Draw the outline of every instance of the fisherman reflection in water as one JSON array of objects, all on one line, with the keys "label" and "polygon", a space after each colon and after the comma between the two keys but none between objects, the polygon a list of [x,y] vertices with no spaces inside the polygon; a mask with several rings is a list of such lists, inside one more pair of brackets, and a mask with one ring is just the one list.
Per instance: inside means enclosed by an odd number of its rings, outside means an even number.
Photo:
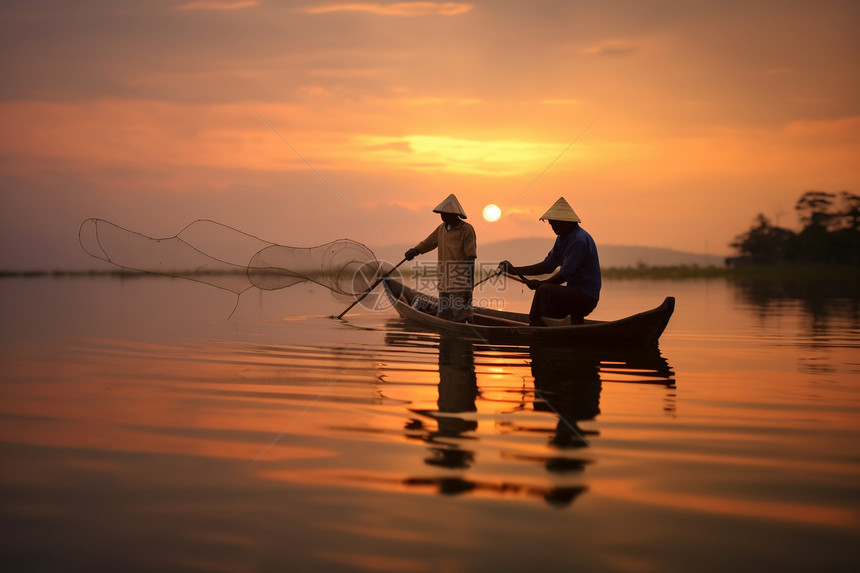
[{"label": "fisherman reflection in water", "polygon": [[[555,413],[559,418],[555,431],[549,443],[559,449],[580,448],[589,446],[585,437],[587,433],[578,426],[578,422],[595,419],[600,412],[599,401],[601,389],[601,381],[599,373],[600,359],[587,351],[534,345],[530,350],[531,366],[536,398],[534,407],[535,411],[545,411]],[[551,460],[547,465],[548,469],[553,469],[553,464]]]},{"label": "fisherman reflection in water", "polygon": [[[439,413],[444,414],[436,417],[438,431],[427,438],[429,442],[436,443],[438,438],[457,439],[465,439],[463,434],[477,429],[477,421],[459,417],[453,414],[476,412],[476,400],[478,392],[473,346],[471,342],[459,339],[443,337],[439,344],[439,379],[437,404]],[[467,468],[473,463],[474,453],[449,442],[431,447],[434,456],[425,460],[428,464],[454,468]]]},{"label": "fisherman reflection in water", "polygon": [[585,317],[593,311],[598,302],[601,285],[601,274],[595,240],[578,224],[582,221],[562,196],[540,219],[549,223],[557,238],[551,250],[543,261],[532,265],[518,267],[505,260],[499,264],[499,269],[507,274],[532,276],[552,273],[559,268],[556,274],[544,280],[528,279],[524,283],[535,292],[529,315],[531,326],[553,326],[563,324],[582,324]]},{"label": "fisherman reflection in water", "polygon": [[[578,423],[582,421],[593,420],[600,413],[599,404],[601,381],[599,374],[600,359],[587,353],[567,348],[532,346],[530,350],[531,366],[535,393],[534,412],[550,412],[558,417],[555,430],[549,439],[549,444],[558,450],[560,454],[540,460],[549,472],[560,474],[583,471],[592,458],[587,437],[597,432],[582,429]],[[545,493],[544,498],[549,504],[559,507],[567,506],[588,489],[585,485],[570,485],[551,489]]]},{"label": "fisherman reflection in water", "polygon": [[439,302],[437,308],[437,317],[458,322],[472,322],[472,294],[474,283],[474,264],[476,257],[476,234],[471,224],[465,222],[466,214],[455,195],[451,194],[432,211],[441,214],[442,223],[428,237],[406,252],[404,256],[408,260],[438,248]]},{"label": "fisherman reflection in water", "polygon": [[[591,433],[578,428],[577,421],[593,419],[599,412],[598,404],[600,391],[599,360],[591,356],[572,353],[568,347],[556,354],[554,349],[537,348],[530,353],[535,387],[534,411],[551,412],[559,418],[548,445],[559,454],[532,456],[507,452],[503,454],[505,458],[543,465],[547,471],[559,476],[559,482],[550,487],[513,482],[469,479],[463,475],[448,475],[407,478],[403,483],[408,486],[437,488],[439,493],[449,495],[481,492],[493,495],[523,495],[543,498],[548,504],[559,507],[569,505],[588,488],[577,481],[571,484],[565,475],[581,471],[591,460],[590,452],[580,454],[575,451],[588,446],[585,436]],[[421,439],[427,443],[432,455],[424,460],[426,464],[450,470],[467,470],[475,464],[478,422],[469,414],[477,412],[476,401],[480,394],[477,383],[473,343],[463,339],[444,337],[439,341],[439,377],[437,411],[418,411],[434,419],[439,429],[424,433]],[[542,432],[546,429],[520,428],[527,433]],[[422,424],[414,420],[409,429],[423,428]]]}]

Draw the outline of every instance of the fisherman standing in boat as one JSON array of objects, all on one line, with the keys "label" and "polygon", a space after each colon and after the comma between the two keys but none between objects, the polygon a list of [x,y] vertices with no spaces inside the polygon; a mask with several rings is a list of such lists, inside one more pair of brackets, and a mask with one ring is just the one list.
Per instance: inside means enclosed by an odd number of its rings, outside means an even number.
[{"label": "fisherman standing in boat", "polygon": [[476,234],[473,226],[463,220],[467,218],[463,208],[454,194],[451,194],[432,211],[441,215],[442,223],[429,236],[414,247],[406,251],[405,258],[410,261],[416,256],[438,248],[438,277],[439,303],[437,309],[437,317],[458,322],[470,322],[472,318],[472,294],[474,283],[474,264],[476,257]]},{"label": "fisherman standing in boat", "polygon": [[538,275],[551,273],[558,269],[557,273],[544,280],[528,279],[523,282],[535,292],[529,315],[531,326],[546,326],[548,321],[554,324],[582,324],[585,317],[593,311],[598,302],[601,285],[601,275],[597,250],[594,239],[578,224],[582,221],[565,199],[561,196],[540,219],[549,223],[557,238],[551,250],[543,261],[532,265],[517,267],[505,260],[498,265],[500,270],[511,275]]}]

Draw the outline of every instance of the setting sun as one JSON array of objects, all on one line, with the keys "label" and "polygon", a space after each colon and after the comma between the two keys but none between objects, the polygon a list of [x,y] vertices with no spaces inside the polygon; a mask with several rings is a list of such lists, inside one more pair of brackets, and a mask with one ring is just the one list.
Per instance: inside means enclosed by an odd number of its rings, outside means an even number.
[{"label": "setting sun", "polygon": [[488,204],[483,208],[482,215],[485,220],[489,222],[493,222],[498,221],[501,216],[501,209],[497,205],[493,204]]}]

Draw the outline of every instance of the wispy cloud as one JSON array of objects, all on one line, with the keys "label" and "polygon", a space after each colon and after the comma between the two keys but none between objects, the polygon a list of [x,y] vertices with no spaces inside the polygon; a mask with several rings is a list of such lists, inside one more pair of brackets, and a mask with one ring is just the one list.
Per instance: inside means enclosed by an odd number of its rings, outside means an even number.
[{"label": "wispy cloud", "polygon": [[320,68],[318,69],[309,69],[308,74],[316,77],[333,78],[345,78],[368,77],[377,76],[385,73],[389,70],[370,68]]},{"label": "wispy cloud", "polygon": [[769,76],[783,76],[792,74],[795,71],[790,67],[777,67],[765,70],[764,75]]},{"label": "wispy cloud", "polygon": [[336,4],[305,8],[300,11],[307,14],[323,14],[337,12],[362,12],[387,16],[414,16],[437,15],[452,16],[469,12],[475,6],[471,4],[448,2],[441,3],[437,2],[401,2],[390,4],[354,3]]},{"label": "wispy cloud", "polygon": [[416,106],[454,105],[459,106],[478,105],[484,101],[478,98],[462,98],[440,97],[426,96],[428,97],[415,97],[403,98],[399,101],[405,105]]},{"label": "wispy cloud", "polygon": [[261,3],[257,0],[236,0],[232,1],[226,0],[198,0],[176,7],[177,10],[190,10],[225,11],[240,10],[257,6]]},{"label": "wispy cloud", "polygon": [[545,105],[551,105],[574,106],[578,106],[583,104],[582,100],[576,99],[545,99],[540,102]]},{"label": "wispy cloud", "polygon": [[530,173],[558,148],[557,144],[551,142],[527,141],[513,139],[497,140],[480,140],[431,135],[410,135],[399,137],[391,137],[372,135],[357,135],[352,140],[352,153],[361,156],[363,162],[411,170],[486,175],[494,177]]},{"label": "wispy cloud", "polygon": [[823,140],[839,141],[851,144],[856,149],[860,144],[860,116],[851,116],[828,120],[795,120],[786,125],[783,131],[786,135],[805,140],[819,142]]},{"label": "wispy cloud", "polygon": [[630,55],[636,52],[636,48],[628,43],[616,40],[611,40],[583,48],[582,54],[615,57],[621,57]]}]

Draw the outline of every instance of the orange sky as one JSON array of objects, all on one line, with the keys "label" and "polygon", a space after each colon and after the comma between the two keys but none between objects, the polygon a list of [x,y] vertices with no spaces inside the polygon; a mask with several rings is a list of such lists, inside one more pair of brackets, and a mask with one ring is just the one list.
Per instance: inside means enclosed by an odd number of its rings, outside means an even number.
[{"label": "orange sky", "polygon": [[[794,202],[807,189],[860,191],[860,96],[858,89],[860,5],[853,1],[794,2],[755,0],[717,2],[541,1],[351,3],[248,0],[108,1],[9,0],[0,7],[0,197],[0,269],[98,266],[77,246],[77,227],[87,217],[100,217],[145,234],[168,237],[196,218],[211,218],[281,244],[309,246],[346,236],[372,246],[418,242],[438,222],[430,209],[450,192],[457,194],[484,242],[551,234],[536,218],[561,194],[569,200],[599,244],[638,244],[717,254],[761,212],[795,228]],[[492,227],[480,219],[480,209],[491,201],[511,210]],[[594,121],[590,129],[559,158],[559,154]]]}]

